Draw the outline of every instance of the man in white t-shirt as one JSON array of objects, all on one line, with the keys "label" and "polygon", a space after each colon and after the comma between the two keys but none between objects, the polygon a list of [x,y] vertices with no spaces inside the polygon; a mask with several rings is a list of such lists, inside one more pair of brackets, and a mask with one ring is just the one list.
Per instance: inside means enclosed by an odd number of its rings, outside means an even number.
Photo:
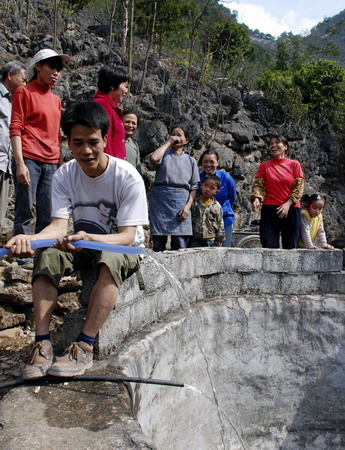
[{"label": "man in white t-shirt", "polygon": [[[92,366],[93,356],[93,344],[96,335],[115,306],[121,283],[139,268],[139,259],[137,255],[115,253],[77,248],[72,243],[78,240],[85,240],[108,244],[113,244],[129,246],[143,244],[142,225],[148,224],[146,196],[143,180],[136,170],[127,162],[110,156],[104,153],[109,123],[107,114],[100,104],[89,102],[77,102],[65,111],[62,118],[62,128],[75,159],[62,165],[54,175],[52,189],[52,222],[40,232],[34,235],[16,235],[5,246],[10,249],[9,256],[28,257],[34,255],[29,241],[44,239],[58,239],[53,248],[41,249],[35,255],[33,275],[33,301],[36,338],[32,355],[22,374],[23,379],[34,379],[49,375],[64,377],[80,375]],[[57,302],[59,281],[64,276],[90,266],[94,267],[98,273],[97,280],[89,297],[87,315],[83,328],[76,341],[70,344],[64,355],[55,361],[49,333],[49,325],[52,313]],[[69,216],[73,216],[74,234],[68,235]]]}]

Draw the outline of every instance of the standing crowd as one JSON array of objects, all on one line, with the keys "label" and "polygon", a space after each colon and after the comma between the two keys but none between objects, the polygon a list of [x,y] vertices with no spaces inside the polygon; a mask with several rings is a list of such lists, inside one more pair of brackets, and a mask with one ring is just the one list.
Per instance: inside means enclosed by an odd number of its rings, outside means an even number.
[{"label": "standing crowd", "polygon": [[[231,247],[236,197],[235,183],[230,174],[219,169],[219,156],[215,150],[205,150],[199,160],[200,174],[196,160],[185,151],[190,141],[188,130],[181,124],[174,127],[166,141],[148,156],[148,165],[156,172],[148,209],[144,184],[141,174],[139,146],[133,137],[139,125],[139,115],[133,110],[122,111],[120,106],[128,90],[129,76],[123,69],[107,66],[101,67],[98,77],[98,89],[93,100],[74,103],[61,114],[61,101],[51,90],[70,57],[44,48],[36,54],[27,68],[17,61],[4,66],[0,86],[0,226],[4,222],[7,206],[9,181],[12,173],[15,187],[15,212],[13,236],[6,244],[10,255],[24,261],[33,258],[32,240],[57,239],[52,248],[39,249],[35,254],[32,274],[35,330],[35,343],[31,357],[23,372],[23,379],[41,378],[47,374],[64,377],[79,375],[92,366],[94,341],[96,335],[115,306],[121,283],[139,268],[139,256],[130,253],[113,253],[76,247],[74,241],[88,241],[125,246],[142,246],[144,241],[143,226],[149,223],[154,251],[165,251],[169,237],[172,250],[191,247]],[[278,248],[281,242],[283,248],[334,248],[327,243],[322,216],[326,198],[318,194],[304,197],[305,209],[299,209],[305,181],[300,162],[287,158],[288,142],[283,136],[273,136],[269,144],[272,159],[261,164],[255,177],[251,194],[252,210],[256,211],[261,205],[260,238],[263,247]],[[92,266],[97,272],[97,280],[89,298],[87,314],[82,330],[60,359],[55,357],[50,337],[50,320],[57,301],[59,283],[62,277]],[[60,140],[60,125],[75,159],[62,164]],[[70,235],[69,228],[70,215],[73,219],[74,231]],[[30,227],[35,215],[36,221],[34,235]]]}]

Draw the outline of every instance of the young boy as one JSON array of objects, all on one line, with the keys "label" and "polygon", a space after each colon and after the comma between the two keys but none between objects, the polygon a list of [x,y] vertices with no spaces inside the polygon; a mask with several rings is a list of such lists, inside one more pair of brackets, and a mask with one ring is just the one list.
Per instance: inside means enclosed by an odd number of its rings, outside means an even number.
[{"label": "young boy", "polygon": [[[138,256],[76,248],[72,243],[77,240],[88,240],[111,244],[128,245],[140,245],[143,241],[136,229],[148,223],[146,197],[143,180],[134,168],[127,162],[105,154],[109,122],[107,114],[103,107],[95,102],[76,102],[64,112],[62,119],[62,128],[75,159],[61,166],[53,177],[52,194],[52,214],[51,223],[40,232],[34,235],[16,235],[5,246],[10,249],[9,256],[26,257],[34,255],[30,244],[31,240],[58,238],[57,244],[50,248],[39,250],[35,256],[33,275],[33,297],[36,340],[30,361],[25,367],[22,375],[23,379],[37,379],[47,374],[63,377],[79,375],[92,366],[93,356],[93,343],[96,335],[114,308],[122,282],[138,269],[139,261]],[[64,355],[53,363],[54,356],[49,333],[49,325],[52,313],[57,302],[59,282],[61,278],[86,267],[97,270],[97,280],[90,295],[87,313],[83,328],[76,340],[69,346]],[[73,218],[75,234],[68,235],[68,224],[70,213]]]},{"label": "young boy", "polygon": [[222,242],[225,237],[225,233],[222,208],[213,196],[218,192],[221,185],[221,181],[217,175],[209,174],[204,176],[204,180],[201,184],[201,193],[198,194],[191,208],[193,232],[193,236],[190,243],[190,247],[203,247],[222,246]]},{"label": "young boy", "polygon": [[131,110],[125,110],[123,113],[123,117],[126,136],[125,138],[126,152],[126,160],[136,168],[141,175],[142,173],[140,162],[140,152],[139,147],[137,143],[133,138],[133,136],[137,130],[139,123],[139,119],[138,115],[135,111]]}]

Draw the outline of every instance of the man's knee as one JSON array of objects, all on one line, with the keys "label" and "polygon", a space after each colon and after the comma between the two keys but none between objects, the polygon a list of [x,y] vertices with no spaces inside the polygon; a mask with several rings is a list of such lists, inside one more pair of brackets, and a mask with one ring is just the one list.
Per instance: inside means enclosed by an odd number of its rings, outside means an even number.
[{"label": "man's knee", "polygon": [[114,278],[109,267],[104,263],[100,263],[98,266],[98,272],[97,281],[104,282],[106,281],[111,282],[115,284]]},{"label": "man's knee", "polygon": [[50,285],[56,288],[52,280],[48,275],[42,274],[38,274],[36,275],[35,275],[32,281],[32,284],[33,288],[42,285]]}]

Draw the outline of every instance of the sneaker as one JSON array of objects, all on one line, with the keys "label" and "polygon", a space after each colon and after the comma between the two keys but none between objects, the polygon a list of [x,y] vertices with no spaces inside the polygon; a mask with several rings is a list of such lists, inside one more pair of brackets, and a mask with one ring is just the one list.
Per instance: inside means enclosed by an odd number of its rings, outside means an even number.
[{"label": "sneaker", "polygon": [[35,343],[28,363],[24,368],[22,374],[22,379],[26,380],[42,378],[47,374],[48,370],[52,363],[53,359],[53,350],[52,345],[50,340],[43,340]]},{"label": "sneaker", "polygon": [[66,350],[63,356],[57,359],[55,363],[48,369],[48,374],[52,376],[63,377],[72,377],[78,375],[82,375],[86,370],[91,368],[93,363],[93,350],[90,346],[83,342],[72,342]]}]

